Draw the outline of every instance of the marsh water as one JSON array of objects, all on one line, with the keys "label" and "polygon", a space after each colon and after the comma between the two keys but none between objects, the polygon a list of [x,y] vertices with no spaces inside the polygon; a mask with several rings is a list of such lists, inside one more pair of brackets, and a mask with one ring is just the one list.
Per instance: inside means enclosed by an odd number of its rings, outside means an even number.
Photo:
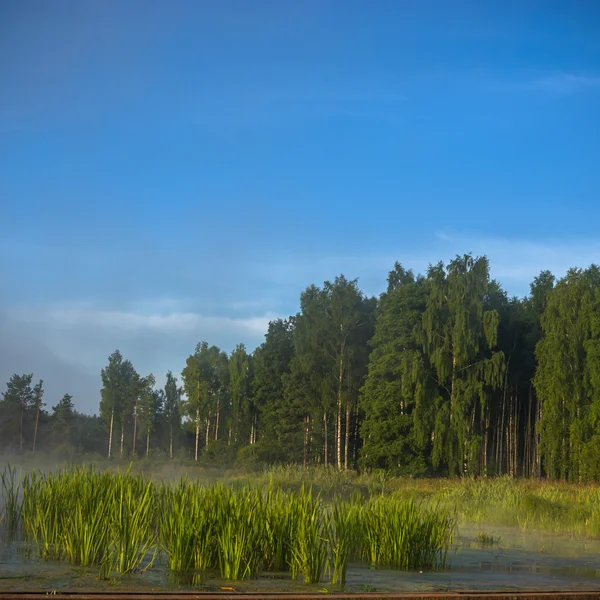
[{"label": "marsh water", "polygon": [[[600,541],[532,532],[524,533],[516,529],[496,527],[478,527],[463,525],[458,528],[448,566],[443,570],[431,572],[402,572],[385,569],[374,570],[364,565],[351,565],[348,570],[348,581],[344,589],[350,592],[379,592],[477,590],[600,590]],[[307,591],[332,590],[336,588],[325,583],[306,585],[300,580],[293,582],[288,573],[277,574],[269,573],[251,581],[233,582],[220,580],[217,573],[193,580],[176,580],[169,573],[166,565],[157,560],[151,569],[107,581],[98,580],[98,569],[87,569],[58,562],[41,560],[22,543],[0,544],[0,590],[7,590],[119,590],[130,589],[147,590],[180,590],[215,591],[232,588],[237,591]]]}]

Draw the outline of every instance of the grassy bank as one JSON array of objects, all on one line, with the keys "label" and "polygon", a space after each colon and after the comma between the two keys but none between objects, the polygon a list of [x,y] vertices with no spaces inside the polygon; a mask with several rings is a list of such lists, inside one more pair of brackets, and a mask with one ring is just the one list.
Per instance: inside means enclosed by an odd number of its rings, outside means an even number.
[{"label": "grassy bank", "polygon": [[431,508],[439,507],[452,512],[461,522],[477,525],[492,525],[516,527],[524,531],[535,531],[600,538],[600,487],[596,484],[575,484],[536,479],[512,479],[508,477],[481,479],[466,478],[436,479],[388,478],[383,472],[367,474],[319,469],[306,471],[293,466],[285,466],[268,469],[258,479],[263,482],[273,480],[279,485],[293,487],[310,481],[329,494],[358,492],[365,496],[382,495],[414,500]]}]

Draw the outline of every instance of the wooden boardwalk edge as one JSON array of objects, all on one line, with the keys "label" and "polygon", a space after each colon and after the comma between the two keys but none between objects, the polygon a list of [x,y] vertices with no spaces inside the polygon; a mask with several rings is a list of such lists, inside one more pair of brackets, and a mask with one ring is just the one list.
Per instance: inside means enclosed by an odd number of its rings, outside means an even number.
[{"label": "wooden boardwalk edge", "polygon": [[537,592],[489,591],[465,592],[381,593],[372,592],[366,593],[296,593],[274,592],[252,593],[232,592],[153,592],[117,591],[113,592],[101,591],[41,591],[37,592],[27,591],[0,591],[0,600],[36,600],[54,598],[65,600],[113,600],[117,598],[128,600],[238,600],[242,598],[246,600],[314,600],[326,598],[333,600],[600,600],[600,590],[586,591],[541,591]]}]

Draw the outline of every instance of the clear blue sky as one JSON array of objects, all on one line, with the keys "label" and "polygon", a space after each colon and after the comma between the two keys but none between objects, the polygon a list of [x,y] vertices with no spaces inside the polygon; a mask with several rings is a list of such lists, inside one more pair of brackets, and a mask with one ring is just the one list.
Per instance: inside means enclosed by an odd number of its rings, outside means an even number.
[{"label": "clear blue sky", "polygon": [[300,290],[340,274],[357,278],[368,294],[379,294],[394,260],[423,271],[428,263],[469,251],[490,256],[492,272],[511,294],[525,295],[531,278],[545,267],[561,275],[567,267],[600,261],[600,3],[596,1],[329,1],[51,2],[3,0],[0,11],[0,385],[14,372],[32,372],[46,381],[50,407],[65,390],[74,394],[78,408],[94,412],[98,404],[99,372],[110,352],[119,347],[144,374],[153,371],[160,381],[168,368],[178,373],[197,342],[203,339],[229,350],[239,341],[252,348],[262,340],[269,318],[296,313]]}]

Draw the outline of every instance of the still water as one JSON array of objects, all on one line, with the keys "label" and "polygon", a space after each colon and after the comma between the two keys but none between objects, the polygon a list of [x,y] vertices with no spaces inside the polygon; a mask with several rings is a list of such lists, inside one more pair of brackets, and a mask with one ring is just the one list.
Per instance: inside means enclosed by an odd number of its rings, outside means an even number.
[{"label": "still water", "polygon": [[[465,525],[458,529],[448,566],[445,570],[433,572],[401,572],[384,569],[373,570],[364,565],[351,565],[348,570],[348,581],[344,589],[349,592],[455,591],[464,590],[600,590],[600,541],[536,533],[523,533],[515,529],[492,527],[475,528]],[[111,581],[99,581],[97,569],[86,569],[56,562],[40,560],[21,543],[0,545],[0,590],[126,590],[179,590],[216,591],[224,588],[239,591],[319,591],[339,589],[326,583],[308,585],[290,580],[289,574],[266,574],[255,580],[240,582],[220,581],[218,574],[206,575],[200,580],[174,580],[163,563],[158,560],[151,569]],[[487,535],[486,543],[481,543],[477,536],[483,531]]]}]

